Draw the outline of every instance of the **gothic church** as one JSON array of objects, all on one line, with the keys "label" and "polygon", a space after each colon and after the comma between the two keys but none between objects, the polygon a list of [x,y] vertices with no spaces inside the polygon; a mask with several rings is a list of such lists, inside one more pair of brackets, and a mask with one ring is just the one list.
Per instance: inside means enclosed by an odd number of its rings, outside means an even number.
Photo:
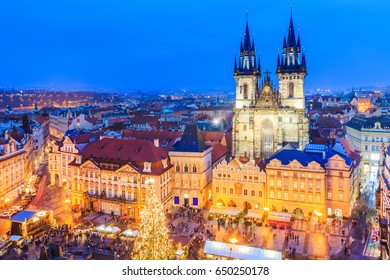
[{"label": "gothic church", "polygon": [[[284,36],[282,55],[277,57],[276,75],[278,76],[279,83],[278,90],[271,80],[269,71],[261,73],[260,58],[256,60],[255,44],[250,36],[247,18],[244,38],[241,42],[239,59],[234,59],[234,75],[236,82],[236,99],[233,122],[233,155],[243,161],[266,159],[285,145],[290,144],[302,150],[309,141],[309,122],[305,113],[304,86],[304,80],[307,73],[305,54],[301,51],[300,35],[296,38],[294,30],[292,15],[290,19],[287,40]],[[262,74],[264,75],[260,85]]]}]

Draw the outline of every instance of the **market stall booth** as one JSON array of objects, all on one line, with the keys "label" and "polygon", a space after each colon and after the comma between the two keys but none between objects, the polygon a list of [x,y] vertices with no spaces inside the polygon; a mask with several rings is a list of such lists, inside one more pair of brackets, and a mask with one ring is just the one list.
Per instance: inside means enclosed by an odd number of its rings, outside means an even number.
[{"label": "market stall booth", "polygon": [[209,211],[209,219],[218,219],[223,222],[226,222],[224,221],[229,220],[233,222],[238,222],[237,216],[239,215],[240,209],[236,207],[226,207],[220,206],[216,207],[212,206]]},{"label": "market stall booth", "polygon": [[226,243],[208,240],[207,240],[204,247],[204,252],[209,259],[228,259],[251,260],[282,260],[282,253],[278,251],[269,250],[260,248]]},{"label": "market stall booth", "polygon": [[101,225],[97,227],[96,228],[95,230],[100,234],[107,235],[108,237],[112,237],[119,233],[120,231],[120,229],[119,228],[114,226],[115,227],[109,226]]},{"label": "market stall booth", "polygon": [[245,222],[248,223],[246,222],[256,223],[254,224],[261,226],[264,220],[264,212],[263,210],[255,209],[248,209],[248,211],[245,217]]},{"label": "market stall booth", "polygon": [[57,226],[54,216],[52,211],[27,210],[23,210],[12,217],[11,222],[11,232],[10,230],[11,235],[20,236],[25,238],[32,235],[37,236],[41,234],[50,228],[56,228]]},{"label": "market stall booth", "polygon": [[290,226],[292,215],[288,213],[274,212],[268,212],[267,217],[267,221],[270,226],[278,228],[287,228]]}]

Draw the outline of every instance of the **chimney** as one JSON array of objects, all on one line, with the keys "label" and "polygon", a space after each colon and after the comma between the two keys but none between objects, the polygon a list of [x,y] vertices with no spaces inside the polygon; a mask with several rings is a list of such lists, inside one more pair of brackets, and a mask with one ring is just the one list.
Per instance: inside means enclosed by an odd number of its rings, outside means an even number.
[{"label": "chimney", "polygon": [[157,138],[158,139],[154,139],[154,145],[155,147],[159,147],[159,139]]}]

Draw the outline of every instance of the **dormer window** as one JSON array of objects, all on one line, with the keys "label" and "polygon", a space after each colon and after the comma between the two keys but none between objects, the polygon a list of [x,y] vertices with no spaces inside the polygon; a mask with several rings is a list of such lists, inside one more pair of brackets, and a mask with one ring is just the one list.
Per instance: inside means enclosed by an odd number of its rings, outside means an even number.
[{"label": "dormer window", "polygon": [[146,172],[151,172],[151,163],[150,162],[146,162],[144,163],[144,167],[143,171]]},{"label": "dormer window", "polygon": [[168,165],[167,160],[168,159],[164,159],[163,158],[162,163],[164,169],[167,168]]}]

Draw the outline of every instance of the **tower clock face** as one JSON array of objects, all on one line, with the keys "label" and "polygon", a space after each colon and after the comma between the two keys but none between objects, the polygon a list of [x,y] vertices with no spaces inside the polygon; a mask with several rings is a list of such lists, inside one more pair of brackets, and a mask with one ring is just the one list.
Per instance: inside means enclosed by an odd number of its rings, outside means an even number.
[{"label": "tower clock face", "polygon": [[263,90],[265,93],[270,93],[271,91],[271,87],[267,85],[267,86],[264,87]]}]

